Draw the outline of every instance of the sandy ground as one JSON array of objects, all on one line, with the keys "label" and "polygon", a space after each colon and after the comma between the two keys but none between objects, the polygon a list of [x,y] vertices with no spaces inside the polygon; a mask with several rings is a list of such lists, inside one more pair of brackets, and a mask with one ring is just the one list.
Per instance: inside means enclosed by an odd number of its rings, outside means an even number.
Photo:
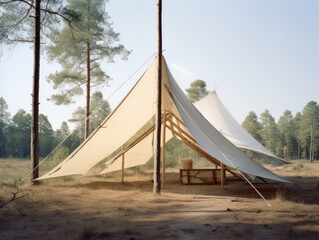
[{"label": "sandy ground", "polygon": [[[224,190],[218,185],[180,185],[177,171],[170,171],[167,175],[167,181],[166,186],[161,195],[157,196],[152,194],[151,174],[126,176],[126,181],[123,185],[117,179],[93,178],[83,178],[76,181],[45,183],[38,186],[23,187],[21,192],[16,196],[25,196],[10,203],[0,209],[0,239],[150,239],[302,239],[319,239],[319,193],[315,190],[319,179],[312,174],[319,173],[319,162],[307,169],[312,171],[293,171],[292,166],[276,172],[296,183],[290,185],[255,183],[256,188],[266,197],[271,207],[266,204],[247,183],[239,182],[228,182]],[[12,191],[18,191],[12,186],[3,184],[0,190],[0,203],[10,199]]]}]

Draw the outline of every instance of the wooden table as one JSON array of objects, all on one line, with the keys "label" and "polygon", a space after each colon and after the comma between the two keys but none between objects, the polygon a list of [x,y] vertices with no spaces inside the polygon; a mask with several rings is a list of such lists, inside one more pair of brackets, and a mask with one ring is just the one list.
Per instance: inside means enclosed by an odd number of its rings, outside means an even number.
[{"label": "wooden table", "polygon": [[[219,172],[219,176],[221,176],[220,171],[221,173],[221,169],[180,169],[180,183],[182,184],[193,185],[200,184],[198,185],[207,184],[216,184],[218,179],[217,178],[217,172]],[[211,176],[210,181],[207,181],[207,177],[205,178],[199,176],[201,172],[211,172],[212,175]],[[196,179],[201,181],[203,182],[197,183],[191,181],[192,179]],[[187,179],[187,183],[184,183],[183,178],[184,177],[188,178]],[[224,171],[224,177],[225,175],[225,169]]]}]

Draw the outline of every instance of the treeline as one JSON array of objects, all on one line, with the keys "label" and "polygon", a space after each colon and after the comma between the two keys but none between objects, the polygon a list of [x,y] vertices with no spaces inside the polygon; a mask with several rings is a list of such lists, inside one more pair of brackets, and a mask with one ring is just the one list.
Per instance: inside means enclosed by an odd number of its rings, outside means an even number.
[{"label": "treeline", "polygon": [[[30,152],[31,115],[24,110],[20,109],[13,117],[10,117],[10,113],[8,111],[8,106],[5,100],[0,96],[0,158],[29,158]],[[68,139],[62,144],[64,153],[62,154],[67,155],[73,151],[84,139],[84,129],[85,109],[80,107],[72,114],[72,118],[69,122],[77,123],[78,127],[72,133],[67,123],[68,122],[62,122],[61,127],[55,131],[53,129],[48,117],[42,114],[39,115],[39,154],[41,158],[45,157],[68,136]],[[90,131],[91,133],[111,111],[109,103],[105,100],[103,100],[103,96],[101,92],[96,92],[91,96],[92,110],[92,114],[90,118],[91,125],[90,126]]]},{"label": "treeline", "polygon": [[242,125],[252,136],[279,157],[286,159],[308,159],[311,161],[319,159],[318,149],[319,151],[319,105],[314,101],[310,101],[304,108],[302,112],[298,112],[294,117],[291,112],[292,111],[286,110],[276,123],[274,119],[268,110],[266,110],[258,117],[252,110],[246,117]]},{"label": "treeline", "polygon": [[[298,112],[294,117],[291,112],[292,111],[286,110],[276,123],[274,117],[270,114],[269,110],[265,110],[259,117],[252,110],[247,116],[242,124],[242,125],[254,138],[279,157],[286,159],[308,159],[311,161],[319,159],[319,106],[315,101],[310,101],[304,108],[302,112]],[[195,102],[207,95],[209,91],[206,90],[206,82],[199,79],[194,81],[190,84],[190,88],[186,89],[187,94],[190,101]],[[249,156],[253,156],[253,152],[249,152]]]},{"label": "treeline", "polygon": [[[312,101],[306,105],[302,111],[293,116],[290,110],[286,110],[277,122],[268,110],[266,110],[258,116],[252,110],[246,117],[242,125],[254,138],[279,157],[286,159],[308,159],[311,161],[319,159],[319,107],[316,102]],[[20,110],[11,118],[9,113],[7,104],[3,98],[0,98],[0,158],[29,158],[30,152],[30,135],[31,115],[24,110]],[[64,139],[68,136],[71,135],[62,145],[65,156],[72,152],[84,139],[84,127],[85,109],[80,107],[73,113],[72,119],[68,121],[77,123],[79,127],[70,135],[71,130],[66,122],[62,123],[60,128],[55,131],[46,115],[40,114],[39,119],[39,129],[40,157],[45,157]],[[110,106],[106,100],[103,100],[103,96],[101,92],[97,92],[92,95],[91,99],[93,112],[90,121],[90,132],[92,132],[111,111]],[[166,148],[168,158],[175,162],[179,159],[196,157],[193,152],[180,142],[174,140],[169,143]]]}]

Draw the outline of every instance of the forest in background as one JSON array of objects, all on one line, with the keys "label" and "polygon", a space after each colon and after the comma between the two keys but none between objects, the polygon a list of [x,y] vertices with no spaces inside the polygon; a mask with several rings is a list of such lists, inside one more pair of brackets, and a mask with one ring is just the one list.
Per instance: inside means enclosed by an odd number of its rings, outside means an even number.
[{"label": "forest in background", "polygon": [[[308,159],[312,161],[319,159],[318,153],[319,147],[319,105],[314,101],[310,101],[303,109],[294,116],[288,109],[284,112],[277,122],[267,109],[258,116],[251,110],[241,125],[257,140],[279,157],[289,160],[296,159]],[[21,108],[16,114],[11,117],[5,100],[0,96],[0,158],[18,158],[27,159],[30,155],[30,137],[31,115]],[[61,127],[54,131],[47,116],[40,114],[39,119],[40,158],[44,158],[49,154],[66,138],[67,138],[55,153],[60,158],[64,158],[74,150],[84,139],[84,127],[85,111],[84,107],[79,107],[68,121],[78,123],[74,131],[70,129],[67,122],[62,122]],[[102,92],[96,92],[91,96],[92,112],[90,130],[91,133],[103,120],[111,111],[109,103],[103,99]],[[166,147],[166,157],[171,159],[167,161],[173,166],[181,159],[198,157],[196,153],[176,139],[169,141]],[[200,97],[196,96],[192,96],[192,88],[197,88],[192,86],[186,90],[191,101],[195,101],[206,95],[208,91],[204,90]],[[251,157],[253,153],[248,153]]]}]

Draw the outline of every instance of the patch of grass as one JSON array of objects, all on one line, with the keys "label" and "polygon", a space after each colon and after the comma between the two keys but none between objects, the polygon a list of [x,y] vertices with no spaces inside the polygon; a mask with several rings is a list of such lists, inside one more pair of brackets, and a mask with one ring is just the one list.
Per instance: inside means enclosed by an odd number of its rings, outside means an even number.
[{"label": "patch of grass", "polygon": [[16,187],[21,181],[30,171],[30,161],[23,159],[0,159],[0,187],[5,186]]},{"label": "patch of grass", "polygon": [[282,202],[284,202],[288,200],[287,198],[287,194],[288,190],[285,186],[284,188],[278,188],[276,191],[275,196],[275,200]]}]

